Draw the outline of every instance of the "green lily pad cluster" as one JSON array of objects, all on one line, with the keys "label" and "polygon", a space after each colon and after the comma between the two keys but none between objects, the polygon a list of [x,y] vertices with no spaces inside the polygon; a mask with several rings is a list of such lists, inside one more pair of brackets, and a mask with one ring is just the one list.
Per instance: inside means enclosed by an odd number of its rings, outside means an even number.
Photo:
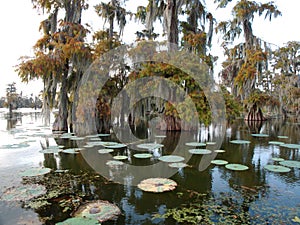
[{"label": "green lily pad cluster", "polygon": [[119,208],[115,205],[107,201],[104,201],[99,200],[91,202],[90,202],[79,207],[79,209],[74,213],[74,217],[90,219],[96,220],[100,222],[102,222],[116,218],[117,216],[121,214],[121,212]]},{"label": "green lily pad cluster", "polygon": [[21,186],[8,188],[2,195],[0,198],[1,200],[6,201],[26,201],[39,196],[45,194],[47,190],[46,189],[43,185],[33,184],[26,184],[28,185],[23,185]]},{"label": "green lily pad cluster", "polygon": [[230,164],[226,164],[225,167],[230,170],[239,171],[244,171],[249,169],[249,167],[241,164],[237,164],[234,163]]}]

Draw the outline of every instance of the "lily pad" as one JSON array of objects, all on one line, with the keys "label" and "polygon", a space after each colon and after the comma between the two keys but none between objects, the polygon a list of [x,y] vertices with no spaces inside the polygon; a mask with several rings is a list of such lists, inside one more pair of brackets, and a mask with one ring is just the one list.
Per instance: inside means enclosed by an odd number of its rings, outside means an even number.
[{"label": "lily pad", "polygon": [[281,161],[284,161],[286,159],[275,157],[273,157],[272,160],[275,161],[279,161],[277,162]]},{"label": "lily pad", "polygon": [[124,148],[128,146],[125,144],[119,143],[121,144],[118,144],[106,146],[104,147],[107,147],[115,149],[120,148]]},{"label": "lily pad", "polygon": [[270,165],[266,165],[264,168],[270,171],[275,172],[281,172],[279,173],[289,172],[291,169],[284,166],[276,165],[272,165],[268,164]]},{"label": "lily pad", "polygon": [[233,140],[231,141],[230,142],[230,143],[237,144],[249,144],[252,142],[245,140]]},{"label": "lily pad", "polygon": [[86,138],[84,137],[80,137],[74,136],[69,138],[71,139],[69,140],[78,141],[83,140]]},{"label": "lily pad", "polygon": [[284,142],[274,141],[270,141],[267,143],[274,145],[281,145],[286,144]]},{"label": "lily pad", "polygon": [[258,133],[260,134],[251,134],[251,136],[256,137],[269,137],[269,135],[268,134],[264,134]]},{"label": "lily pad", "polygon": [[180,156],[174,155],[164,155],[166,156],[162,156],[158,158],[160,161],[173,163],[175,162],[179,162],[184,160],[184,158]]},{"label": "lily pad", "polygon": [[115,160],[110,160],[106,162],[106,165],[114,167],[112,166],[121,166],[125,164],[121,161]]},{"label": "lily pad", "polygon": [[220,149],[218,150],[214,150],[214,152],[219,153],[223,153],[227,151]]},{"label": "lily pad", "polygon": [[150,178],[145,180],[144,180],[139,183],[138,186],[141,190],[148,192],[159,193],[173,190],[177,187],[177,183],[174,181],[170,179],[164,178]]},{"label": "lily pad", "polygon": [[159,138],[166,138],[166,135],[157,135],[154,137]]},{"label": "lily pad", "polygon": [[26,184],[28,185],[23,185],[21,186],[8,188],[2,195],[0,199],[4,201],[25,201],[39,196],[46,193],[47,190],[46,189],[44,186],[36,184]]},{"label": "lily pad", "polygon": [[183,168],[188,166],[188,164],[180,162],[176,163],[170,163],[169,166],[173,168]]},{"label": "lily pad", "polygon": [[31,168],[25,171],[20,173],[20,175],[26,177],[37,176],[46,174],[50,172],[52,170],[49,168]]},{"label": "lily pad", "polygon": [[279,138],[284,139],[288,139],[290,137],[286,136],[276,136]]},{"label": "lily pad", "polygon": [[292,149],[300,149],[300,144],[283,144],[279,146],[284,147]]},{"label": "lily pad", "polygon": [[64,221],[57,223],[55,224],[58,225],[99,225],[99,224],[98,220],[85,218],[79,217],[73,217],[75,218],[70,218]]},{"label": "lily pad", "polygon": [[85,138],[97,138],[99,136],[96,134],[92,135],[86,135]]},{"label": "lily pad", "polygon": [[284,160],[286,161],[282,161],[278,163],[281,164],[283,166],[291,167],[296,168],[300,168],[300,161],[288,160]]},{"label": "lily pad", "polygon": [[97,134],[98,137],[106,137],[110,136],[110,134]]},{"label": "lily pad", "polygon": [[187,146],[198,147],[202,147],[206,146],[206,143],[194,142],[189,142],[185,143]]},{"label": "lily pad", "polygon": [[154,155],[147,153],[139,153],[132,155],[136,158],[143,159],[150,158]]},{"label": "lily pad", "polygon": [[116,155],[118,156],[114,156],[113,159],[118,160],[124,160],[128,159],[128,157],[123,155]]},{"label": "lily pad", "polygon": [[77,154],[82,150],[84,149],[80,148],[68,148],[70,149],[66,149],[62,150],[63,153],[72,154]]},{"label": "lily pad", "polygon": [[191,149],[188,151],[192,154],[198,154],[202,155],[206,154],[210,154],[213,152],[211,150],[205,149]]},{"label": "lily pad", "polygon": [[162,144],[152,143],[145,143],[137,145],[138,148],[147,149],[149,150],[156,149],[163,147],[163,146]]},{"label": "lily pad", "polygon": [[93,219],[97,220],[100,222],[102,222],[116,218],[121,212],[119,208],[115,205],[107,201],[102,201],[98,200],[98,201],[91,202],[81,206],[78,209],[74,214],[75,217],[79,217]]},{"label": "lily pad", "polygon": [[224,160],[212,160],[211,163],[217,165],[224,165],[228,164],[228,161]]},{"label": "lily pad", "polygon": [[100,149],[99,148],[98,153],[103,154],[105,154],[110,153],[115,151],[113,149],[109,149],[107,148],[105,149]]},{"label": "lily pad", "polygon": [[228,169],[238,171],[242,171],[250,169],[248,168],[250,167],[240,164],[227,164],[224,166]]},{"label": "lily pad", "polygon": [[215,145],[217,143],[215,142],[206,142],[207,145]]},{"label": "lily pad", "polygon": [[91,140],[89,141],[93,141],[91,142],[96,141],[100,141],[102,140],[98,137],[94,137],[89,139]]}]

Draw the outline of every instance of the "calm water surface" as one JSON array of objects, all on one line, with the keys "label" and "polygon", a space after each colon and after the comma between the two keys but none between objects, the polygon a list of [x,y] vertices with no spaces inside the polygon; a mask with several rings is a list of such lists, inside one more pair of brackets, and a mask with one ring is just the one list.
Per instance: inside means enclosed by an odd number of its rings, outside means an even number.
[{"label": "calm water surface", "polygon": [[[0,177],[0,196],[10,187],[21,185],[22,177],[18,174],[28,168],[44,166],[56,170],[67,170],[72,174],[80,176],[88,174],[100,174],[101,179],[77,181],[72,186],[74,192],[84,192],[87,200],[107,200],[118,205],[123,214],[116,220],[103,223],[105,224],[174,224],[174,220],[168,219],[153,219],[154,214],[162,214],[171,208],[179,208],[190,203],[193,199],[185,197],[177,197],[189,193],[204,194],[210,198],[220,199],[224,196],[231,196],[237,205],[237,210],[248,211],[248,224],[296,224],[291,220],[296,216],[300,217],[300,172],[299,168],[293,168],[287,173],[276,173],[265,170],[264,165],[277,163],[272,160],[273,157],[300,161],[299,149],[291,149],[267,143],[271,141],[282,141],[286,143],[300,144],[300,122],[293,121],[272,120],[261,124],[245,124],[243,120],[227,125],[225,136],[220,143],[214,128],[202,128],[199,133],[180,132],[168,133],[161,133],[167,136],[159,140],[165,147],[151,151],[153,158],[139,161],[132,156],[139,151],[130,147],[115,151],[110,155],[99,154],[96,150],[102,148],[87,148],[80,154],[75,155],[62,153],[50,154],[41,154],[42,145],[63,145],[67,148],[72,147],[84,146],[86,140],[81,142],[62,139],[52,136],[50,128],[42,126],[41,114],[37,111],[29,111],[23,110],[12,119],[7,118],[5,109],[1,109],[0,114]],[[69,217],[70,212],[64,213],[58,210],[56,206],[49,206],[45,212],[24,209],[22,202],[8,202],[0,200],[0,225],[23,224],[54,224]],[[158,194],[142,192],[136,185],[142,178],[152,177],[156,174],[164,175],[166,170],[170,170],[171,178],[177,182],[178,186],[175,191]],[[204,156],[198,155],[192,155],[187,151],[192,148],[183,144],[190,141],[205,142],[212,142],[218,140],[217,146],[226,152]],[[158,161],[158,156],[175,153],[186,158],[186,162],[190,166],[182,169],[171,169]],[[232,163],[239,163],[249,167],[248,171],[231,171],[222,166],[216,166],[204,163],[212,159],[222,159]],[[129,157],[122,169],[111,169],[104,164],[113,155],[125,155]],[[229,142],[236,139],[249,140],[250,144],[238,145]],[[249,200],[243,191],[253,192],[256,197]],[[268,134],[268,137],[252,137],[252,133],[261,133]],[[104,141],[116,140],[116,136],[102,137]],[[156,172],[144,170],[144,168],[155,168]],[[284,139],[278,138],[278,135],[288,137]],[[26,143],[23,147],[17,145]],[[204,198],[203,203],[208,200]],[[135,170],[130,169],[134,166]]]}]

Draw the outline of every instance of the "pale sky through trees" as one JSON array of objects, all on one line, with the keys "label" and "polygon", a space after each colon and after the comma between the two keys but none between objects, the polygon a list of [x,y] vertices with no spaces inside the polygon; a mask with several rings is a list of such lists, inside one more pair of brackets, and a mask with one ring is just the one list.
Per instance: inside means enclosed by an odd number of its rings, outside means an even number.
[{"label": "pale sky through trees", "polygon": [[[1,30],[0,41],[1,45],[0,60],[1,58],[0,67],[1,74],[0,91],[0,97],[5,95],[5,91],[8,83],[16,82],[18,94],[22,89],[24,94],[28,95],[32,93],[37,94],[42,88],[42,82],[31,82],[27,85],[21,84],[14,67],[18,62],[19,57],[28,55],[31,56],[33,55],[32,47],[41,36],[41,34],[38,30],[40,22],[48,15],[38,15],[38,12],[33,8],[30,0],[7,0],[2,2],[0,9]],[[300,1],[296,0],[275,0],[274,2],[282,12],[282,16],[277,18],[273,18],[271,22],[261,19],[255,20],[253,26],[254,34],[266,41],[280,46],[289,41],[300,41],[300,30],[298,25],[300,17],[299,15]],[[96,0],[90,0],[90,13],[84,13],[82,18],[84,22],[92,23],[93,31],[102,26],[96,25],[101,23],[100,19],[93,11],[92,6],[100,2]],[[205,0],[208,9],[216,17],[217,21],[226,20],[230,19],[230,11],[226,10],[218,10],[217,14],[213,13],[216,5],[211,4],[212,0]],[[129,26],[124,30],[124,39],[127,43],[134,41],[134,34],[137,29],[137,25]],[[136,0],[133,5],[128,5],[132,11],[138,5]],[[221,53],[221,47],[215,47],[214,52]],[[213,43],[218,43],[216,35]],[[261,1],[257,0],[257,2],[268,2],[266,1]],[[147,2],[144,0],[139,2],[143,2]],[[219,46],[221,41],[220,39]]]}]

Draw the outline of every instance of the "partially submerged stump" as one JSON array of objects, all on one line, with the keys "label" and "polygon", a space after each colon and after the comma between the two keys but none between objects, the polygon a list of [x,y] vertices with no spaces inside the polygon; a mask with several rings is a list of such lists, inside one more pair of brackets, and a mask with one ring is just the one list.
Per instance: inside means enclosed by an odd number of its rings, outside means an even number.
[{"label": "partially submerged stump", "polygon": [[245,115],[245,120],[250,121],[265,121],[266,119],[263,115],[261,108],[257,106],[256,102],[250,109],[246,116]]}]

